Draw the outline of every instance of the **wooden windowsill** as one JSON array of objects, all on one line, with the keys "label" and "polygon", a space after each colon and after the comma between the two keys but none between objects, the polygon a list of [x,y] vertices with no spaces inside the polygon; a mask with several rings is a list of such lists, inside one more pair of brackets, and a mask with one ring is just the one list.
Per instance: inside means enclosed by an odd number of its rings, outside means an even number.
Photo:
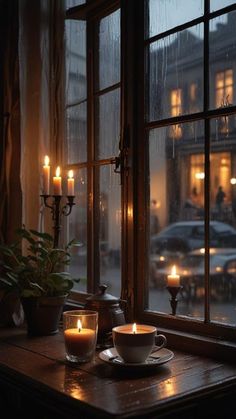
[{"label": "wooden windowsill", "polygon": [[0,329],[0,331],[0,397],[1,405],[7,409],[9,415],[30,415],[35,418],[68,418],[72,419],[77,417],[118,419],[133,418],[202,418],[204,413],[208,412],[216,418],[220,412],[223,417],[227,411],[227,418],[235,418],[232,408],[236,391],[236,365],[184,352],[174,349],[174,358],[167,363],[151,371],[126,370],[111,366],[101,361],[98,356],[99,350],[92,362],[76,366],[68,365],[64,359],[64,342],[62,332],[52,336],[29,338],[24,328]]},{"label": "wooden windowsill", "polygon": [[230,341],[219,339],[212,337],[207,337],[191,333],[187,333],[170,329],[163,328],[159,328],[158,331],[166,335],[168,342],[169,348],[179,350],[201,356],[209,357],[217,360],[229,362],[236,363],[236,343]]}]

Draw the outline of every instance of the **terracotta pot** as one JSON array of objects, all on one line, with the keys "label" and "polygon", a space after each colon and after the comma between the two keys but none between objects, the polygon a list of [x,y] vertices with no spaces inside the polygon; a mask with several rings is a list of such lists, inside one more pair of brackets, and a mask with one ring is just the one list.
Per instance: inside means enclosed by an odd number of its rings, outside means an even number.
[{"label": "terracotta pot", "polygon": [[59,329],[59,323],[63,309],[67,296],[59,296],[57,297],[37,297],[21,298],[22,305],[24,310],[27,327],[28,334],[32,336],[36,336],[51,335],[57,333]]}]

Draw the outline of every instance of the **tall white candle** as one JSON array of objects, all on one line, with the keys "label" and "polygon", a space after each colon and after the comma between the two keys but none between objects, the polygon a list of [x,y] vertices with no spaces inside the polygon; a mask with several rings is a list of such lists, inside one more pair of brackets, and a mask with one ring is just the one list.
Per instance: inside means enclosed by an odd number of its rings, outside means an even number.
[{"label": "tall white candle", "polygon": [[43,194],[48,195],[49,195],[50,185],[50,170],[49,161],[49,157],[46,155],[44,159],[43,172]]},{"label": "tall white candle", "polygon": [[73,170],[70,170],[68,174],[67,185],[67,195],[70,196],[74,196],[74,185]]},{"label": "tall white candle", "polygon": [[180,274],[179,276],[176,272],[176,268],[175,264],[172,268],[171,272],[172,273],[167,276],[167,286],[172,287],[179,287],[180,285]]},{"label": "tall white candle", "polygon": [[62,195],[61,177],[60,174],[60,167],[58,166],[56,170],[56,176],[53,177],[53,187],[54,195]]}]

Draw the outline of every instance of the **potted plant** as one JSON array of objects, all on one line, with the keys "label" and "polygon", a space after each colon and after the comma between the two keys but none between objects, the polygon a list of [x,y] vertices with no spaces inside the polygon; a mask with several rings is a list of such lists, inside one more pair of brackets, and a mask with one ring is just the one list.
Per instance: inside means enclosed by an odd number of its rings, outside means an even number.
[{"label": "potted plant", "polygon": [[[17,239],[13,244],[0,246],[1,262],[0,289],[2,289],[7,293],[11,292],[18,294],[23,307],[29,335],[47,335],[57,333],[59,322],[65,301],[76,280],[71,277],[70,273],[64,271],[64,267],[70,263],[70,256],[69,249],[74,243],[74,239],[63,248],[53,248],[53,237],[47,233],[42,233],[35,230],[28,230],[24,227],[16,231]],[[27,243],[27,255],[22,255],[22,244]]]}]

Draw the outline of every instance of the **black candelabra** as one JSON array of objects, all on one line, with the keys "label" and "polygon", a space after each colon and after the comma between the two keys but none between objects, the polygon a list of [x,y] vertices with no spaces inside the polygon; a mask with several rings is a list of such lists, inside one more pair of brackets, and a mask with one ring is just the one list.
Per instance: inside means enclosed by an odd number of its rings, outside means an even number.
[{"label": "black candelabra", "polygon": [[[41,194],[43,195],[39,195],[43,198],[43,200],[45,207],[50,208],[52,216],[52,219],[54,223],[53,227],[54,231],[54,248],[57,248],[59,244],[59,237],[61,229],[61,217],[63,216],[67,216],[71,213],[72,209],[72,208],[75,204],[74,200],[76,196],[67,196],[67,201],[65,205],[63,205],[62,200],[63,196],[61,195],[52,195]],[[51,202],[49,205],[48,201],[50,197],[51,198]]]},{"label": "black candelabra", "polygon": [[170,301],[170,303],[172,311],[172,315],[176,315],[176,311],[178,302],[177,295],[182,287],[183,286],[167,286],[167,290],[168,290],[171,296]]}]

